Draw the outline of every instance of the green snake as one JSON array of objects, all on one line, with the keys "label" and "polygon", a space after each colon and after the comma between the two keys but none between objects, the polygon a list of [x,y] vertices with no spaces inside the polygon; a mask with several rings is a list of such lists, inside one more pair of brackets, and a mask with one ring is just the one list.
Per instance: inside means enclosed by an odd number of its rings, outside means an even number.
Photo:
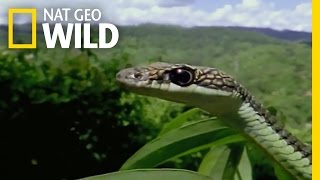
[{"label": "green snake", "polygon": [[117,75],[117,81],[128,89],[136,93],[182,103],[200,108],[225,121],[228,126],[239,131],[244,137],[253,142],[259,147],[278,165],[293,177],[297,179],[311,179],[312,173],[312,153],[311,146],[302,142],[288,131],[284,129],[283,125],[261,104],[257,102],[247,89],[237,82],[234,78],[215,68],[194,66],[183,64],[171,64],[159,62],[146,66],[134,67],[121,70]]}]

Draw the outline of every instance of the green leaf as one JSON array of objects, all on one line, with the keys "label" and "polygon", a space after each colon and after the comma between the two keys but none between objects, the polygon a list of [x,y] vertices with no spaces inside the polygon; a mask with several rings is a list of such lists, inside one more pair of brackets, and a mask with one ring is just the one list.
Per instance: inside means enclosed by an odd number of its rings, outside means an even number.
[{"label": "green leaf", "polygon": [[212,180],[211,178],[192,171],[179,169],[139,169],[135,170],[121,171],[117,172],[100,175],[84,178],[81,180],[176,180],[180,179],[187,180]]},{"label": "green leaf", "polygon": [[162,135],[172,130],[182,126],[183,124],[187,122],[189,118],[196,114],[197,114],[202,111],[201,110],[197,108],[193,108],[181,114],[172,120],[165,124],[163,128],[159,134],[158,136]]},{"label": "green leaf", "polygon": [[230,150],[230,154],[227,161],[226,166],[224,170],[222,179],[227,180],[234,179],[235,176],[237,172],[239,163],[244,149],[244,144],[236,143],[237,144],[233,144],[229,145]]},{"label": "green leaf", "polygon": [[244,148],[244,150],[238,166],[238,174],[237,172],[238,176],[234,179],[243,180],[252,180],[252,169],[251,165],[247,152],[247,148]]},{"label": "green leaf", "polygon": [[216,180],[222,179],[223,173],[228,157],[230,154],[230,149],[226,146],[214,146],[206,155],[201,163],[198,172],[202,174],[207,175],[213,178],[214,179],[218,179]]},{"label": "green leaf", "polygon": [[219,163],[217,162],[221,156],[224,152],[227,147],[223,145],[226,145],[232,143],[234,143],[244,141],[244,138],[239,134],[234,134],[236,135],[231,135],[223,138],[212,143],[211,145],[211,149],[206,155],[202,161],[199,167],[198,172],[200,172],[202,174],[210,176],[212,171],[212,170],[216,168],[215,166],[221,166],[220,161]]},{"label": "green leaf", "polygon": [[275,174],[279,180],[290,180],[295,179],[294,177],[280,166],[278,164],[274,163],[274,168]]},{"label": "green leaf", "polygon": [[204,146],[228,136],[236,134],[232,130],[223,125],[222,121],[202,120],[203,121],[198,121],[171,131],[155,139],[144,146],[125,162],[121,168],[121,170],[141,168],[147,168],[154,167],[169,160],[174,157],[184,154],[185,152],[197,147],[207,148],[210,146]]},{"label": "green leaf", "polygon": [[219,146],[214,145],[211,149],[206,155],[201,164],[198,172],[202,174],[207,175],[211,177],[216,180],[230,180],[235,178],[238,174],[238,167],[244,147],[245,146],[241,143],[238,143],[234,144]]},{"label": "green leaf", "polygon": [[190,149],[178,155],[181,156],[197,152],[206,149],[214,147],[212,146],[216,146],[216,147],[232,143],[235,143],[245,141],[244,137],[243,137],[239,134],[229,134],[231,135],[226,135],[224,138],[218,139],[210,143]]}]

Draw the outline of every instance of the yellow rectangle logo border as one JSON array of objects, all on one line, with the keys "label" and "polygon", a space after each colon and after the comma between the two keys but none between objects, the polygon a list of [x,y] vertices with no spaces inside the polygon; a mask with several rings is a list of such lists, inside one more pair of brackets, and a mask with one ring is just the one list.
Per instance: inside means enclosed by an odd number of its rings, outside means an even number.
[{"label": "yellow rectangle logo border", "polygon": [[[14,48],[27,49],[36,48],[36,37],[37,33],[36,29],[37,25],[36,19],[37,19],[36,13],[36,9],[34,8],[10,8],[8,11],[8,48]],[[32,27],[32,40],[31,44],[14,44],[13,41],[13,17],[15,13],[26,14],[31,14],[32,18],[32,23],[31,21]]]},{"label": "yellow rectangle logo border", "polygon": [[312,172],[312,179],[316,180],[320,179],[319,163],[320,159],[319,150],[320,152],[320,137],[319,133],[320,123],[320,110],[319,112],[320,104],[320,83],[319,79],[320,75],[319,50],[320,46],[319,45],[319,17],[320,19],[319,6],[320,5],[319,1],[313,0],[312,3],[312,152],[313,150],[312,159],[312,165],[313,163]]}]

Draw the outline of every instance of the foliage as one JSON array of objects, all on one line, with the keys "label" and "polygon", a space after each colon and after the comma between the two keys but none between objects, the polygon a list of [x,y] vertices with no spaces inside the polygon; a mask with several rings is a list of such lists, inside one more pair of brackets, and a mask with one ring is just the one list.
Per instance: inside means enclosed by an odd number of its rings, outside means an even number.
[{"label": "foliage", "polygon": [[[112,178],[116,179],[147,178],[154,178],[153,173],[162,173],[162,177],[170,175],[169,179],[176,177],[171,177],[172,170],[180,173],[181,169],[173,169],[169,170],[160,168],[155,172],[151,173],[153,168],[179,157],[189,155],[194,152],[198,152],[202,153],[201,150],[211,149],[203,153],[205,154],[198,169],[198,175],[205,175],[208,179],[221,180],[239,180],[244,179],[248,180],[265,178],[267,177],[257,177],[252,171],[252,163],[254,160],[248,156],[254,156],[258,153],[251,150],[250,142],[246,142],[243,136],[232,130],[225,125],[223,119],[208,119],[195,121],[191,123],[187,119],[199,112],[199,109],[192,109],[175,118],[170,122],[168,122],[160,132],[157,138],[146,144],[127,160],[122,166],[119,172],[90,177],[85,179],[103,179]],[[274,164],[274,172],[278,180],[295,179],[292,176],[279,166]],[[184,179],[193,179],[195,174],[184,174]],[[260,151],[258,154],[263,155]],[[196,177],[200,179],[203,177]],[[249,154],[247,149],[249,149]]]},{"label": "foliage", "polygon": [[107,180],[105,179],[112,180],[151,180],[149,179],[158,180],[164,180],[162,179],[171,180],[181,179],[188,180],[210,180],[212,179],[208,177],[191,171],[174,169],[161,169],[163,170],[155,169],[138,169],[140,170],[127,171],[123,171],[112,173],[101,175],[85,178],[82,179],[85,180]]},{"label": "foliage", "polygon": [[[44,179],[47,173],[56,174],[51,178],[68,178],[83,177],[92,174],[98,174],[101,170],[114,171],[121,165],[126,158],[149,139],[150,139],[158,127],[153,121],[141,118],[143,104],[147,101],[133,98],[129,101],[118,101],[128,94],[115,83],[115,73],[126,64],[127,57],[122,55],[110,61],[100,61],[82,52],[74,50],[43,52],[36,53],[32,51],[3,51],[0,58],[0,111],[1,127],[5,127],[1,132],[1,137],[6,137],[3,142],[5,153],[0,154],[5,170],[1,176],[14,178],[14,169],[24,170],[24,177]],[[52,57],[56,57],[53,61]]]}]

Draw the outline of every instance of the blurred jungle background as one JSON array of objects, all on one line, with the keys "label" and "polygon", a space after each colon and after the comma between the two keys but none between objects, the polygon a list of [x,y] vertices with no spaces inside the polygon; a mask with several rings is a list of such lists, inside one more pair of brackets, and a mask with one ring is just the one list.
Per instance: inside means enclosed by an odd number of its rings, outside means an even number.
[{"label": "blurred jungle background", "polygon": [[[304,141],[311,143],[311,33],[288,31],[280,31],[258,28],[224,27],[201,27],[185,28],[174,26],[145,24],[137,26],[119,26],[120,38],[115,48],[95,50],[91,49],[58,49],[46,49],[42,32],[38,32],[38,48],[34,50],[7,50],[7,26],[0,26],[0,104],[1,172],[0,179],[71,179],[115,171],[137,150],[156,136],[164,125],[175,117],[191,108],[183,105],[162,100],[135,95],[119,87],[115,80],[115,74],[122,68],[159,61],[216,67],[232,75],[253,93],[259,101],[276,109],[287,128]],[[205,151],[172,160],[161,166],[196,170]],[[252,155],[256,158],[253,165],[255,178],[274,178],[273,170],[262,157]],[[29,42],[29,32],[22,25],[16,28],[15,42]],[[91,36],[92,41],[97,42],[98,36]]]}]

